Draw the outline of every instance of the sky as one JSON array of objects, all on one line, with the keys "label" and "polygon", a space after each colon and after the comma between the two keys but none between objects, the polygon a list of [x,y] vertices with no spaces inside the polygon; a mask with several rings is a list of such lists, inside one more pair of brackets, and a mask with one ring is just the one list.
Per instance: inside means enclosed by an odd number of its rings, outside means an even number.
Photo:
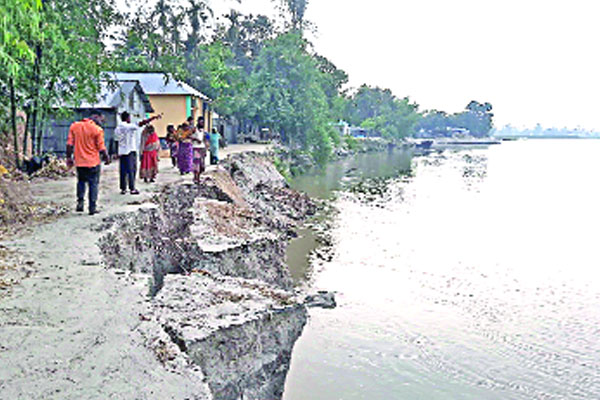
[{"label": "sky", "polygon": [[[317,26],[317,32],[310,37],[315,49],[349,74],[351,86],[356,87],[364,83],[390,89],[399,97],[408,96],[421,105],[421,109],[436,109],[451,112],[461,111],[471,100],[491,103],[494,108],[496,126],[510,124],[520,127],[533,127],[537,122],[546,127],[564,127],[600,130],[600,56],[598,51],[600,3],[596,0],[410,0],[309,0],[306,18]],[[234,7],[246,13],[276,14],[274,1],[268,0],[242,0],[241,4],[234,0],[210,0],[215,14],[219,15]]]}]

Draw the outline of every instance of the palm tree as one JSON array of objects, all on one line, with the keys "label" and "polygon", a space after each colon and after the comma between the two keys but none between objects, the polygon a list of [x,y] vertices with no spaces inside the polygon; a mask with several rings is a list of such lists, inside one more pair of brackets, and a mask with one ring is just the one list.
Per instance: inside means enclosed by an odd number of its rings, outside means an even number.
[{"label": "palm tree", "polygon": [[158,25],[162,31],[162,34],[165,35],[169,30],[169,22],[173,15],[173,10],[170,4],[165,0],[159,0],[155,7],[155,8],[151,15],[151,19],[158,17]]},{"label": "palm tree", "polygon": [[203,26],[208,20],[208,19],[214,15],[212,10],[204,0],[189,0],[189,6],[186,10],[187,15],[192,29],[188,38],[186,45],[187,54],[193,52],[197,45],[203,40],[202,31]]},{"label": "palm tree", "polygon": [[305,21],[304,19],[307,6],[309,0],[280,0],[284,9],[288,11],[291,17],[291,24],[293,29],[301,31],[304,27]]}]

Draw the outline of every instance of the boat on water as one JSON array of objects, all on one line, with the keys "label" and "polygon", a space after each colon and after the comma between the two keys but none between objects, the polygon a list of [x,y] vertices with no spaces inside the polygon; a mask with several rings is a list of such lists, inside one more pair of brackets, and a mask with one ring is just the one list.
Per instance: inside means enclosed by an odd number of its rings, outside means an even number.
[{"label": "boat on water", "polygon": [[430,149],[434,143],[434,139],[424,139],[410,138],[406,138],[404,142],[407,146],[413,147],[417,149]]},{"label": "boat on water", "polygon": [[419,149],[427,149],[431,148],[434,142],[434,140],[422,140],[415,143],[415,147]]}]

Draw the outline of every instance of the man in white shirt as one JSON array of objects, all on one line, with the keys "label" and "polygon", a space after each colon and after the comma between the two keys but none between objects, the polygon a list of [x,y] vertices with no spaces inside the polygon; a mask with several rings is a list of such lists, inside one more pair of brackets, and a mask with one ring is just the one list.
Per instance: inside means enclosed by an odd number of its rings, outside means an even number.
[{"label": "man in white shirt", "polygon": [[115,130],[115,138],[118,142],[118,147],[120,174],[120,184],[121,194],[126,194],[128,185],[130,194],[136,195],[140,193],[135,187],[135,178],[137,170],[137,156],[139,140],[138,128],[147,124],[153,120],[162,117],[158,115],[141,121],[137,124],[131,123],[131,115],[125,110],[121,115],[121,121]]}]

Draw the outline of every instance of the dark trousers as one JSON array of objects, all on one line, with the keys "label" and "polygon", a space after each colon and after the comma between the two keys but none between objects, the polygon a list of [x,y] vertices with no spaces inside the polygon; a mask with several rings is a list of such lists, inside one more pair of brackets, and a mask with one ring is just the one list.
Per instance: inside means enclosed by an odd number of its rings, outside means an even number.
[{"label": "dark trousers", "polygon": [[125,191],[128,185],[130,191],[135,190],[135,178],[137,170],[137,152],[131,152],[128,155],[119,155],[120,186],[121,191]]},{"label": "dark trousers", "polygon": [[79,204],[83,204],[86,190],[86,183],[89,187],[89,210],[95,210],[98,196],[98,190],[100,175],[100,165],[93,167],[77,167],[77,199]]}]

